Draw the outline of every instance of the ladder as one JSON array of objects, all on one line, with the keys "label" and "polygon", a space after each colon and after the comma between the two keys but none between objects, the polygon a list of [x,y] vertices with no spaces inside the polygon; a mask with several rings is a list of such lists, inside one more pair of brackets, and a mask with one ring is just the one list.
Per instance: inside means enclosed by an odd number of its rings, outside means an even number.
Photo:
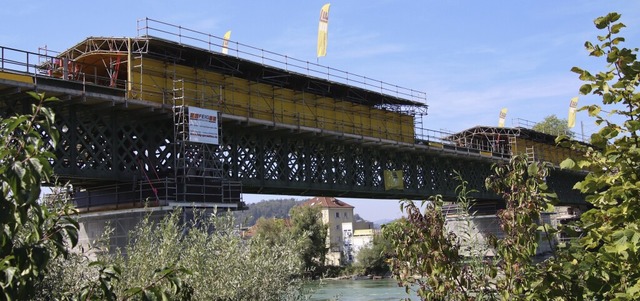
[{"label": "ladder", "polygon": [[527,162],[531,163],[535,161],[535,151],[534,147],[527,147],[526,150],[526,154]]},{"label": "ladder", "polygon": [[176,201],[186,203],[198,203],[203,204],[211,202],[226,202],[231,203],[241,200],[242,187],[240,182],[224,179],[223,163],[217,155],[218,146],[206,143],[191,141],[189,134],[189,106],[186,105],[184,80],[178,79],[173,81],[173,86],[174,134],[175,171]]},{"label": "ladder", "polygon": [[508,139],[509,144],[510,148],[510,155],[513,156],[516,154],[517,148],[517,144],[516,142],[517,140],[515,136],[509,136]]}]

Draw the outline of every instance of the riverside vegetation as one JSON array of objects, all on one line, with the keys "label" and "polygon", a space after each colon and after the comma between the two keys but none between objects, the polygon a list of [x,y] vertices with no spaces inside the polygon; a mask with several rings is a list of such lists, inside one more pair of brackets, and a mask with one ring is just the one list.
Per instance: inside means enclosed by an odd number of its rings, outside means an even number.
[{"label": "riverside vegetation", "polygon": [[[638,49],[620,47],[625,40],[618,33],[624,27],[617,12],[595,19],[596,28],[606,31],[595,44],[588,41],[585,45],[591,56],[606,58],[608,69],[594,74],[579,68],[572,69],[584,82],[579,93],[600,96],[604,106],[611,107],[605,116],[599,104],[584,107],[602,128],[591,136],[591,145],[571,144],[561,136],[557,142],[565,143],[584,154],[582,158],[567,159],[560,165],[564,168],[578,168],[590,171],[584,180],[575,184],[592,207],[575,226],[582,234],[566,247],[558,247],[550,259],[537,263],[530,261],[541,232],[552,234],[556,230],[537,223],[540,214],[553,199],[553,194],[546,192],[545,178],[549,167],[539,162],[530,163],[516,156],[509,164],[495,166],[486,186],[505,198],[507,206],[499,215],[506,237],[489,241],[497,256],[490,260],[480,257],[461,257],[459,238],[445,231],[441,199],[437,197],[426,203],[424,212],[410,202],[402,203],[409,217],[386,227],[383,232],[390,246],[384,249],[390,260],[394,275],[409,290],[415,288],[418,296],[426,300],[640,300],[640,230],[637,222],[640,218],[640,136],[640,96],[637,92],[640,75],[640,65],[636,57]],[[58,140],[53,113],[45,104],[54,101],[36,93],[31,93],[37,100],[31,114],[3,118],[0,122],[0,181],[3,185],[0,200],[0,276],[1,300],[297,300],[306,298],[302,277],[308,272],[301,252],[321,258],[323,250],[303,250],[309,247],[314,226],[300,232],[281,231],[276,238],[259,235],[246,242],[236,234],[229,216],[198,214],[194,220],[180,220],[178,214],[169,215],[156,225],[145,219],[133,232],[131,243],[124,251],[97,252],[94,260],[76,251],[78,225],[73,218],[74,211],[64,199],[39,200],[42,182],[51,182],[53,153]],[[461,181],[459,201],[467,202],[467,189]]]},{"label": "riverside vegetation", "polygon": [[[437,197],[423,204],[423,212],[411,202],[401,203],[408,215],[406,219],[386,227],[383,232],[391,242],[395,255],[391,262],[394,275],[401,284],[425,300],[640,300],[640,192],[640,94],[637,90],[640,79],[640,63],[637,59],[638,48],[623,48],[625,39],[618,34],[626,26],[619,21],[620,13],[610,13],[594,20],[596,28],[605,32],[597,37],[598,43],[586,42],[585,46],[591,57],[605,58],[607,65],[606,70],[595,73],[576,67],[572,69],[584,83],[579,90],[582,95],[592,94],[602,99],[602,105],[590,105],[579,109],[589,113],[601,129],[592,135],[590,145],[570,142],[565,135],[556,141],[583,154],[580,158],[565,159],[560,168],[588,170],[588,175],[573,187],[583,193],[591,209],[584,213],[576,224],[558,230],[539,224],[540,213],[552,204],[555,196],[547,191],[545,180],[550,167],[540,162],[527,162],[523,157],[514,157],[509,164],[493,165],[493,175],[486,180],[486,187],[501,195],[506,203],[506,208],[498,213],[498,218],[505,235],[502,239],[491,238],[489,245],[496,253],[491,260],[481,256],[462,257],[460,241],[469,237],[458,237],[446,231],[441,199]],[[540,235],[552,235],[557,231],[574,232],[577,228],[579,235],[566,246],[560,245],[546,261],[532,262]],[[459,201],[465,204],[467,193],[464,180],[460,187]]]}]

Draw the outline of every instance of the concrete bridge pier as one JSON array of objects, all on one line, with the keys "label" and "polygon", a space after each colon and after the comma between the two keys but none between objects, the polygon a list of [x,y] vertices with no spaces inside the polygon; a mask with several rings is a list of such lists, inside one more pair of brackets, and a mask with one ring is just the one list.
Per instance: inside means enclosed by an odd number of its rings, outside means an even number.
[{"label": "concrete bridge pier", "polygon": [[[461,246],[464,254],[472,256],[480,255],[483,256],[495,256],[494,251],[488,247],[488,239],[490,235],[500,238],[504,237],[504,233],[501,228],[496,213],[504,207],[497,204],[485,204],[472,208],[473,213],[469,214],[454,204],[455,205],[446,205],[443,211],[446,216],[446,229],[454,233],[461,241]],[[542,213],[540,223],[550,225],[554,227],[579,219],[580,215],[585,210],[576,206],[556,206],[554,212],[546,212]],[[569,239],[565,234],[561,233],[548,238],[545,233],[540,233],[540,238],[536,255],[543,256],[550,253],[557,244]]]}]

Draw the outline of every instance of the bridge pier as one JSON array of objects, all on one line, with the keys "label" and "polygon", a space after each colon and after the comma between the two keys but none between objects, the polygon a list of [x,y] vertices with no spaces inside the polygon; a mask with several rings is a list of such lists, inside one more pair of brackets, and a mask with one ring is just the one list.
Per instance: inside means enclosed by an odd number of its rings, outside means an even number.
[{"label": "bridge pier", "polygon": [[[504,238],[504,232],[501,230],[499,221],[496,214],[501,208],[498,204],[484,204],[486,205],[475,206],[471,209],[472,213],[466,213],[456,205],[448,205],[443,208],[443,212],[446,217],[446,230],[452,232],[461,240],[461,249],[464,256],[495,256],[494,250],[488,247],[488,240],[490,235],[500,238]],[[548,224],[555,228],[562,224],[579,219],[580,216],[584,209],[577,206],[556,206],[554,212],[542,212],[540,224]],[[541,256],[551,253],[557,244],[564,241],[568,238],[562,233],[547,238],[546,234],[541,232],[536,255]]]},{"label": "bridge pier", "polygon": [[[147,207],[89,212],[83,212],[78,215],[77,220],[80,226],[78,233],[79,245],[92,253],[91,247],[99,246],[100,247],[108,245],[111,252],[119,248],[124,251],[131,239],[130,234],[143,219],[148,219],[150,223],[157,224],[170,214],[175,212],[181,210],[181,222],[183,223],[193,219],[196,212],[209,214],[215,211],[222,212],[235,208],[227,207],[196,207],[179,203],[171,203],[164,206]],[[109,239],[104,241],[101,239]]]}]

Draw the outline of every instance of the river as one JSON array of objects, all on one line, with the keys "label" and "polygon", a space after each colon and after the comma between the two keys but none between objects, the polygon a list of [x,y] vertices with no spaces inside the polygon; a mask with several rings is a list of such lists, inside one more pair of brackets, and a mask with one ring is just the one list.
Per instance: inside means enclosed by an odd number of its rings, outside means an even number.
[{"label": "river", "polygon": [[[403,287],[398,287],[397,282],[392,279],[382,279],[380,280],[325,280],[314,282],[311,287],[316,290],[310,300],[313,301],[331,301],[335,300],[344,301],[368,301],[391,300],[403,300],[410,297],[405,291]],[[415,295],[409,300],[420,300]]]}]

